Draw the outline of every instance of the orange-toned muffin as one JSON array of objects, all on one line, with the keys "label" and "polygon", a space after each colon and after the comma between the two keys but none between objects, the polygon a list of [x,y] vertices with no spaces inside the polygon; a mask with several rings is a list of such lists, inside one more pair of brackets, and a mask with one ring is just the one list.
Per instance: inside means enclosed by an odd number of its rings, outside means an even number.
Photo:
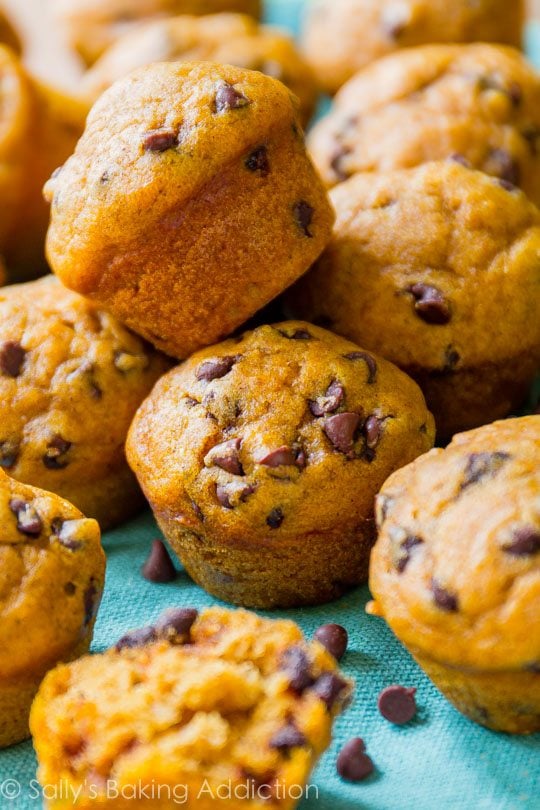
[{"label": "orange-toned muffin", "polygon": [[42,197],[42,186],[54,168],[64,161],[72,151],[83,129],[87,105],[58,93],[30,78],[11,49],[0,45],[0,74],[2,78],[0,113],[0,196],[2,203],[0,210],[0,253],[4,258],[11,280],[20,280],[38,275],[45,271],[44,242],[49,216],[48,207]]},{"label": "orange-toned muffin", "polygon": [[524,0],[456,0],[385,0],[311,0],[307,5],[303,34],[303,50],[315,70],[321,87],[331,93],[335,92],[357,72],[368,64],[398,49],[433,43],[493,42],[520,47],[524,20]]},{"label": "orange-toned muffin", "polygon": [[84,93],[93,101],[116,80],[137,68],[157,61],[211,61],[260,71],[281,81],[299,98],[302,123],[306,125],[312,116],[317,98],[317,90],[314,76],[310,68],[298,52],[291,37],[277,29],[259,25],[251,16],[236,14],[220,14],[199,17],[186,15],[152,21],[142,24],[116,41],[85,75],[83,82]]},{"label": "orange-toned muffin", "polygon": [[465,715],[489,728],[514,733],[540,732],[540,415],[499,422],[456,437],[446,450],[434,450],[388,478],[377,500],[378,539],[371,557],[370,585],[375,601],[369,611],[382,616],[442,692]]},{"label": "orange-toned muffin", "polygon": [[0,514],[2,529],[0,548],[0,748],[19,742],[29,736],[28,717],[33,698],[44,675],[60,661],[69,661],[85,653],[90,645],[94,623],[104,584],[105,556],[101,547],[99,527],[66,501],[53,494],[16,482],[0,470]]},{"label": "orange-toned muffin", "polygon": [[374,497],[389,474],[433,446],[434,424],[417,384],[391,364],[322,329],[300,322],[265,326],[200,352],[161,379],[136,415],[126,444],[128,459],[152,507],[160,527],[194,580],[210,593],[232,603],[262,608],[320,603],[331,600],[366,579],[369,554],[374,537],[373,514]]},{"label": "orange-toned muffin", "polygon": [[[168,810],[181,805],[199,810],[257,810],[271,806],[281,810],[293,810],[317,760],[330,743],[332,723],[351,698],[353,684],[341,675],[333,658],[318,642],[307,643],[297,625],[290,621],[262,619],[252,613],[212,608],[197,616],[197,610],[176,607],[162,615],[154,625],[126,634],[113,649],[58,668],[45,679],[32,710],[31,727],[39,763],[39,779],[43,785],[61,787],[45,805],[55,810],[73,806],[63,795],[78,795],[77,808],[103,806],[123,810],[138,808]],[[116,784],[116,796],[106,785]]]},{"label": "orange-toned muffin", "polygon": [[0,466],[16,479],[54,492],[71,501],[86,514],[97,519],[104,528],[125,520],[142,506],[142,497],[124,456],[124,442],[133,415],[158,378],[169,366],[167,360],[117,322],[114,317],[61,286],[52,275],[34,282],[6,287],[0,290]]},{"label": "orange-toned muffin", "polygon": [[18,35],[4,11],[0,8],[0,43],[8,46],[17,53],[19,53],[21,49],[21,43]]},{"label": "orange-toned muffin", "polygon": [[226,12],[237,12],[259,17],[261,13],[261,0],[75,0],[52,0],[53,12],[64,28],[71,43],[86,63],[90,65],[112,44],[125,33],[133,29],[142,22],[152,19],[182,14],[193,15],[205,15]]},{"label": "orange-toned muffin", "polygon": [[230,66],[199,62],[195,63],[157,63],[141,69],[114,84],[95,104],[74,154],[45,187],[53,206],[46,248],[51,265],[65,285],[104,305],[129,327],[172,356],[181,358],[228,335],[308,269],[330,239],[334,216],[328,197],[305,151],[295,100],[283,84],[263,74]]},{"label": "orange-toned muffin", "polygon": [[289,306],[296,316],[319,322],[390,360],[416,379],[435,418],[439,439],[505,416],[522,404],[540,364],[540,302],[538,260],[540,253],[540,212],[518,188],[452,161],[428,163],[413,169],[359,174],[335,188],[330,196],[338,214],[333,240],[313,270],[290,291]]},{"label": "orange-toned muffin", "polygon": [[540,77],[521,54],[512,49],[483,44],[473,45],[434,45],[405,50],[380,60],[357,74],[338,94],[332,112],[311,131],[310,146],[315,162],[328,185],[334,185],[357,172],[407,168],[432,160],[444,159],[459,153],[474,167],[522,187],[536,203],[540,201]]}]

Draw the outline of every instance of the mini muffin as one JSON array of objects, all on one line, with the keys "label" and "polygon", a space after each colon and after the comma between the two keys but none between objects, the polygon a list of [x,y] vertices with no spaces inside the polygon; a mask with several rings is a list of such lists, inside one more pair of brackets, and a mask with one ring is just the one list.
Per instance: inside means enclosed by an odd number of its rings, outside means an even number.
[{"label": "mini muffin", "polygon": [[101,547],[99,526],[94,520],[86,519],[76,508],[56,495],[16,482],[0,470],[0,509],[2,532],[0,547],[0,748],[19,742],[29,736],[28,717],[32,701],[44,674],[60,661],[69,661],[85,653],[90,645],[94,623],[104,584],[105,556]]},{"label": "mini muffin", "polygon": [[45,188],[53,206],[47,246],[50,263],[66,286],[104,305],[129,327],[172,356],[181,358],[228,335],[307,270],[330,240],[334,215],[325,191],[305,151],[295,99],[283,84],[258,72],[218,64],[198,63],[157,63],[134,72],[108,89],[96,103],[74,154]]},{"label": "mini muffin", "polygon": [[439,0],[335,0],[314,0],[308,3],[303,35],[303,50],[315,70],[321,87],[333,94],[357,72],[368,64],[398,49],[433,43],[495,42],[520,47],[524,20],[524,0]]},{"label": "mini muffin", "polygon": [[124,444],[129,425],[136,410],[160,375],[168,368],[168,362],[107,314],[79,296],[63,288],[55,277],[49,276],[37,281],[0,289],[0,466],[16,479],[52,491],[71,501],[86,514],[99,520],[102,527],[109,527],[129,517],[141,506],[140,491],[125,461]]},{"label": "mini muffin", "polygon": [[251,16],[236,14],[221,14],[200,17],[182,16],[152,21],[138,26],[135,30],[126,34],[110,47],[87,73],[83,81],[84,91],[93,101],[116,80],[137,68],[158,61],[211,61],[259,71],[282,81],[300,100],[302,124],[306,125],[313,113],[317,98],[317,90],[313,73],[296,49],[294,42],[288,35],[275,29],[259,25]]},{"label": "mini muffin", "polygon": [[378,540],[371,557],[370,588],[376,601],[370,611],[382,616],[442,692],[463,714],[490,728],[516,734],[540,731],[540,416],[530,416],[496,423],[456,437],[447,449],[432,451],[390,477],[377,500]]},{"label": "mini muffin", "polygon": [[311,273],[302,278],[289,297],[289,305],[297,316],[325,324],[368,349],[380,353],[415,378],[423,390],[441,439],[504,416],[523,403],[540,362],[540,212],[517,188],[451,161],[376,174],[359,174],[335,188],[331,196],[338,216],[333,240]]},{"label": "mini muffin", "polygon": [[369,553],[374,538],[373,499],[388,475],[433,446],[434,424],[417,384],[391,364],[322,329],[300,322],[288,322],[262,327],[198,353],[160,380],[135,417],[127,442],[128,459],[152,507],[160,527],[192,578],[210,593],[235,604],[264,608],[321,603],[333,599],[366,579]]},{"label": "mini muffin", "polygon": [[508,48],[479,44],[426,46],[403,51],[385,58],[360,72],[338,93],[333,111],[313,129],[310,145],[316,163],[328,185],[334,185],[357,172],[407,168],[432,160],[446,159],[454,154],[462,155],[472,166],[523,188],[535,202],[540,203],[540,77],[517,51]]},{"label": "mini muffin", "polygon": [[[330,744],[332,723],[350,699],[353,685],[340,674],[334,658],[317,642],[308,643],[292,621],[263,619],[249,612],[210,608],[197,617],[197,610],[183,608],[166,611],[154,625],[127,634],[111,650],[56,669],[45,680],[32,709],[31,727],[39,763],[39,779],[44,786],[68,786],[78,798],[77,807],[151,808],[155,810],[184,806],[201,810],[256,810],[261,808],[293,809],[316,761]],[[136,784],[141,791],[122,801],[112,797],[106,786],[112,780],[121,796]],[[50,799],[47,808],[64,808],[65,801]],[[152,786],[160,785],[161,793],[145,799]]]},{"label": "mini muffin", "polygon": [[45,272],[44,243],[50,210],[42,198],[42,186],[55,167],[70,155],[83,129],[87,105],[58,93],[32,79],[10,49],[0,45],[0,75],[2,79],[0,95],[0,196],[2,203],[0,210],[0,254],[4,259],[12,280],[22,280]]},{"label": "mini muffin", "polygon": [[259,17],[261,13],[261,0],[75,0],[52,0],[53,13],[63,26],[72,45],[87,64],[91,64],[111,45],[125,33],[135,28],[143,21],[182,14],[193,15],[205,15],[226,12],[237,12]]},{"label": "mini muffin", "polygon": [[4,11],[0,7],[0,43],[8,46],[17,53],[19,53],[21,49],[21,43],[18,35],[11,24]]}]

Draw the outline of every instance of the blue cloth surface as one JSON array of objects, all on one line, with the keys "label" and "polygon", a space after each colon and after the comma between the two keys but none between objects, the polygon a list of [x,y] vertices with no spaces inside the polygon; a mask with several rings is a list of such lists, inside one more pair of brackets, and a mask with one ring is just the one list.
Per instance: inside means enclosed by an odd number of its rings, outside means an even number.
[{"label": "blue cloth surface", "polygon": [[[365,615],[364,606],[370,594],[363,587],[329,606],[278,613],[296,620],[308,636],[321,624],[331,620],[343,624],[350,633],[350,647],[342,666],[357,681],[356,697],[350,709],[336,724],[334,741],[310,781],[318,790],[318,799],[313,788],[310,799],[301,802],[300,810],[496,810],[540,809],[540,735],[520,738],[490,732],[466,720],[445,701],[390,632],[382,620]],[[181,571],[174,584],[153,586],[139,574],[151,540],[159,534],[150,515],[146,514],[104,537],[108,561],[106,589],[96,628],[93,651],[105,650],[130,628],[150,622],[165,608],[174,605],[202,607],[216,603]],[[30,741],[0,752],[0,810],[27,810],[42,806],[33,781],[36,765]],[[417,687],[418,716],[405,727],[393,727],[378,714],[376,697],[383,687],[395,683]],[[362,736],[376,765],[376,773],[359,785],[346,784],[336,775],[335,762],[338,749],[352,736]],[[301,4],[290,0],[269,2],[268,18],[286,25],[296,31]],[[530,44],[534,42],[534,30],[530,30]]]}]

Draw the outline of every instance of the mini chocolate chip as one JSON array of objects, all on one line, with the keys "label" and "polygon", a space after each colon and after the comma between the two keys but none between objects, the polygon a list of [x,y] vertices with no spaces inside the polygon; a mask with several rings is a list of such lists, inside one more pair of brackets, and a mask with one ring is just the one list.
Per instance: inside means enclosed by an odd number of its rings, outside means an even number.
[{"label": "mini chocolate chip", "polygon": [[71,551],[76,551],[83,547],[83,544],[81,540],[77,539],[77,529],[80,522],[69,520],[65,521],[61,518],[55,518],[51,523],[51,528],[54,535],[58,537],[59,542],[66,548]]},{"label": "mini chocolate chip", "polygon": [[311,340],[312,336],[307,330],[301,329],[297,329],[291,334],[281,330],[279,330],[281,335],[287,339],[296,340]]},{"label": "mini chocolate chip", "polygon": [[457,595],[450,592],[441,585],[436,579],[432,579],[431,584],[431,588],[436,605],[441,609],[447,612],[458,612],[459,608],[458,599]]},{"label": "mini chocolate chip", "polygon": [[118,651],[135,648],[142,647],[155,641],[157,637],[155,629],[150,626],[131,631],[120,638],[114,647]]},{"label": "mini chocolate chip", "polygon": [[176,579],[177,573],[167,549],[164,543],[159,538],[152,541],[150,553],[141,570],[143,577],[149,581],[155,583],[167,583]]},{"label": "mini chocolate chip", "polygon": [[230,509],[234,508],[232,503],[230,499],[229,493],[227,487],[219,484],[216,487],[216,495],[217,499],[221,506],[225,508]]},{"label": "mini chocolate chip", "polygon": [[224,356],[219,358],[203,361],[196,370],[196,376],[197,380],[204,380],[208,382],[213,380],[222,378],[229,373],[239,358],[236,356]]},{"label": "mini chocolate chip", "polygon": [[200,507],[193,501],[191,501],[191,505],[195,514],[198,519],[202,522],[204,521],[204,515]]},{"label": "mini chocolate chip", "polygon": [[314,634],[314,639],[318,641],[338,661],[342,659],[346,651],[348,643],[348,634],[345,628],[340,625],[333,623],[320,626]]},{"label": "mini chocolate chip", "polygon": [[325,672],[318,678],[312,688],[312,690],[325,704],[330,712],[334,707],[339,698],[348,688],[347,682],[333,672]]},{"label": "mini chocolate chip", "polygon": [[115,351],[114,358],[114,366],[121,374],[128,374],[135,371],[142,372],[150,365],[150,359],[148,355],[144,353],[135,354],[123,350]]},{"label": "mini chocolate chip", "polygon": [[83,601],[84,609],[84,622],[85,626],[89,625],[95,617],[97,610],[97,601],[98,593],[93,580],[92,580],[84,593]]},{"label": "mini chocolate chip", "polygon": [[0,442],[0,468],[6,469],[10,469],[16,465],[19,455],[19,446],[14,442],[8,440]]},{"label": "mini chocolate chip", "polygon": [[273,529],[278,529],[282,525],[284,518],[283,510],[279,507],[275,507],[277,508],[272,509],[266,518],[266,522],[269,527]]},{"label": "mini chocolate chip", "polygon": [[190,639],[190,631],[199,614],[197,610],[193,608],[172,608],[164,612],[158,619],[155,624],[155,630],[159,637],[164,637],[176,643],[187,643]]},{"label": "mini chocolate chip", "polygon": [[538,153],[538,145],[540,138],[540,129],[534,125],[527,125],[521,132],[521,136],[527,143],[529,147],[531,154],[535,157]]},{"label": "mini chocolate chip", "polygon": [[246,158],[245,163],[246,168],[250,171],[258,174],[262,177],[268,176],[270,169],[270,165],[268,157],[268,151],[266,146],[261,146],[256,149]]},{"label": "mini chocolate chip", "polygon": [[523,100],[523,92],[521,86],[516,82],[511,82],[507,90],[507,93],[512,102],[514,107],[519,107]]},{"label": "mini chocolate chip", "polygon": [[450,161],[455,162],[459,164],[468,169],[472,168],[471,162],[463,155],[459,153],[453,153],[449,158]]},{"label": "mini chocolate chip", "polygon": [[239,486],[232,484],[218,485],[216,487],[216,496],[218,501],[223,508],[231,509],[235,508],[235,502],[242,503],[246,501],[249,496],[253,494],[256,490],[255,486],[251,485]]},{"label": "mini chocolate chip", "polygon": [[361,421],[360,415],[356,413],[351,413],[345,412],[326,418],[323,430],[335,449],[344,454],[350,454],[353,450],[354,438]]},{"label": "mini chocolate chip", "polygon": [[16,341],[5,341],[0,346],[0,372],[7,376],[14,378],[19,377],[26,356],[26,352],[22,347],[20,343]]},{"label": "mini chocolate chip", "polygon": [[352,152],[351,148],[344,145],[339,144],[330,160],[330,166],[334,173],[338,181],[344,182],[351,176],[351,172],[345,167],[345,160]]},{"label": "mini chocolate chip", "polygon": [[304,200],[301,200],[293,205],[293,211],[296,223],[306,237],[313,238],[313,233],[309,230],[313,220],[314,208]]},{"label": "mini chocolate chip", "polygon": [[381,528],[389,513],[392,504],[394,500],[392,497],[384,494],[378,494],[375,501],[376,507],[376,520],[378,528]]},{"label": "mini chocolate chip", "polygon": [[463,480],[460,487],[461,491],[487,478],[494,478],[506,462],[510,459],[510,455],[504,452],[500,452],[488,453],[472,453],[468,457]]},{"label": "mini chocolate chip", "polygon": [[372,774],[374,770],[374,766],[372,760],[365,752],[365,743],[359,738],[353,738],[344,745],[339,754],[336,763],[336,768],[339,775],[345,780],[351,782],[358,782],[363,780]]},{"label": "mini chocolate chip", "polygon": [[352,352],[344,355],[345,359],[352,361],[361,360],[366,363],[368,370],[367,384],[374,384],[377,376],[377,364],[374,358],[369,354],[365,352]]},{"label": "mini chocolate chip", "polygon": [[65,456],[72,446],[72,443],[64,439],[59,434],[51,440],[47,446],[47,450],[42,458],[43,463],[46,468],[54,470],[64,469],[69,463]]},{"label": "mini chocolate chip", "polygon": [[414,308],[419,318],[431,325],[446,325],[451,319],[451,315],[450,308],[442,293],[434,286],[422,283],[417,283],[408,288],[408,292],[412,294],[415,300]]},{"label": "mini chocolate chip", "polygon": [[178,142],[178,132],[172,128],[165,127],[153,130],[146,133],[143,142],[143,149],[146,151],[159,152],[163,152],[176,146]]},{"label": "mini chocolate chip", "polygon": [[103,184],[108,183],[110,179],[110,176],[108,170],[106,170],[101,174],[100,179],[100,183]]},{"label": "mini chocolate chip", "polygon": [[415,698],[416,688],[408,688],[398,685],[392,685],[382,690],[378,698],[378,709],[382,716],[390,722],[396,725],[401,725],[409,722],[416,714],[417,708]]},{"label": "mini chocolate chip", "polygon": [[374,450],[379,443],[382,435],[382,427],[385,420],[374,415],[370,415],[367,419],[364,425],[364,432],[366,439],[366,444],[367,448]]},{"label": "mini chocolate chip", "polygon": [[73,596],[76,592],[76,585],[72,582],[70,581],[64,584],[64,592],[69,596]]},{"label": "mini chocolate chip", "polygon": [[512,540],[501,547],[505,552],[513,556],[522,557],[526,557],[533,556],[540,552],[540,530],[532,526],[526,526],[516,529],[513,533]]},{"label": "mini chocolate chip", "polygon": [[33,505],[18,498],[12,498],[9,503],[10,511],[17,517],[17,530],[23,534],[30,536],[37,536],[41,533],[43,526],[42,520]]},{"label": "mini chocolate chip", "polygon": [[449,372],[454,371],[461,359],[460,353],[451,346],[448,346],[445,351],[443,370],[445,372]]},{"label": "mini chocolate chip", "polygon": [[215,446],[207,455],[205,460],[213,465],[218,467],[233,475],[240,476],[244,474],[243,468],[239,456],[239,452],[241,444],[241,439],[237,438],[227,441]]},{"label": "mini chocolate chip", "polygon": [[514,192],[517,190],[517,186],[507,180],[500,178],[497,181],[500,186],[505,190],[509,192]]},{"label": "mini chocolate chip", "polygon": [[488,173],[493,174],[502,179],[515,186],[519,186],[521,178],[521,170],[518,163],[506,149],[493,149],[490,153],[485,167]]},{"label": "mini chocolate chip", "polygon": [[395,558],[395,565],[396,569],[399,573],[403,573],[411,559],[411,551],[416,547],[423,544],[424,540],[420,537],[416,535],[407,535],[405,539],[399,544],[399,548]]},{"label": "mini chocolate chip", "polygon": [[314,400],[309,400],[309,407],[312,414],[316,417],[320,417],[328,413],[332,413],[337,410],[344,400],[345,394],[345,390],[342,384],[338,380],[333,380],[328,387],[325,394]]},{"label": "mini chocolate chip", "polygon": [[293,722],[289,722],[289,723],[273,735],[269,743],[269,747],[281,751],[288,751],[293,748],[298,747],[302,747],[307,744],[307,740],[304,734],[295,726]]},{"label": "mini chocolate chip", "polygon": [[410,15],[408,11],[395,4],[385,9],[382,14],[382,27],[388,38],[396,41],[405,31],[410,20]]},{"label": "mini chocolate chip", "polygon": [[259,461],[259,464],[272,468],[276,468],[282,466],[292,466],[297,464],[297,456],[293,449],[285,445],[282,446],[271,451]]},{"label": "mini chocolate chip", "polygon": [[535,661],[527,663],[524,667],[524,671],[534,674],[540,674],[540,661],[537,662]]},{"label": "mini chocolate chip", "polygon": [[293,646],[284,650],[280,660],[280,669],[285,672],[289,680],[290,688],[298,694],[302,694],[304,690],[310,687],[314,682],[311,672],[311,663],[307,654],[301,646]]},{"label": "mini chocolate chip", "polygon": [[219,113],[234,109],[238,109],[250,105],[251,101],[241,92],[237,90],[234,86],[224,81],[218,89],[215,96],[215,112]]}]

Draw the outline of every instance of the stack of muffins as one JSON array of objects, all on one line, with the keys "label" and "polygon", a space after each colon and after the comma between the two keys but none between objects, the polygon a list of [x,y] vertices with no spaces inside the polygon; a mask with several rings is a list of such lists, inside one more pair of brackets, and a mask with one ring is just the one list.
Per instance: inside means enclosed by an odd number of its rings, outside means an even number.
[{"label": "stack of muffins", "polygon": [[[0,670],[0,746],[27,737],[29,705],[48,669],[30,720],[44,784],[68,780],[82,791],[97,784],[104,804],[107,778],[182,779],[195,789],[204,778],[303,783],[328,743],[333,719],[349,700],[352,687],[320,642],[307,643],[295,625],[240,611],[178,611],[125,637],[108,653],[67,663],[87,651],[103,587],[105,561],[98,534],[135,514],[146,498],[168,543],[194,580],[212,595],[245,608],[280,608],[327,603],[370,578],[373,614],[383,617],[451,701],[470,718],[495,729],[525,734],[540,728],[540,414],[499,421],[523,407],[540,362],[540,80],[517,49],[524,17],[520,2],[445,2],[349,0],[313,0],[306,21],[302,54],[287,36],[257,23],[258,2],[57,1],[54,9],[88,68],[78,98],[64,99],[29,76],[15,52],[12,30],[0,24],[4,103],[0,111],[1,190],[0,252],[8,283],[0,292],[0,508],[4,510],[0,633],[10,666]],[[303,140],[320,89],[337,93],[329,113]],[[128,693],[125,715],[116,713],[115,696],[120,687]],[[37,640],[21,642],[20,627],[30,623]],[[47,220],[46,255],[54,276],[41,276]],[[35,622],[47,592],[48,623]],[[286,810],[296,802],[274,796],[274,804]]]}]

